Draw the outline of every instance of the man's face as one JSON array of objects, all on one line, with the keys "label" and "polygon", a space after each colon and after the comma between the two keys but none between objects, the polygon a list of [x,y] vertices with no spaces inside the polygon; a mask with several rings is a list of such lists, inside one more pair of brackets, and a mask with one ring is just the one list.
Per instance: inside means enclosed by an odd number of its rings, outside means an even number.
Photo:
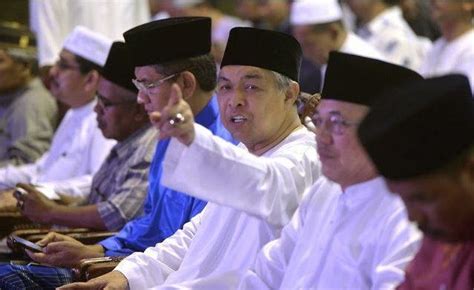
[{"label": "man's face", "polygon": [[464,18],[470,19],[472,16],[472,12],[474,8],[474,0],[431,0],[432,12],[432,17],[438,24],[449,23]]},{"label": "man's face", "polygon": [[363,21],[368,21],[368,16],[369,12],[372,10],[371,8],[374,3],[380,1],[378,0],[345,0],[345,1],[355,15]]},{"label": "man's face", "polygon": [[51,93],[60,101],[70,106],[76,103],[84,97],[84,88],[86,81],[87,75],[81,74],[78,63],[74,55],[70,52],[63,49],[60,53],[60,58],[52,67],[50,71],[51,80],[50,89]]},{"label": "man's face", "polygon": [[17,88],[23,84],[25,80],[25,74],[27,69],[25,65],[15,61],[2,49],[0,49],[0,93],[7,92],[13,90]]},{"label": "man's face", "polygon": [[387,180],[387,184],[390,190],[400,195],[404,202],[408,211],[410,219],[418,224],[418,226],[425,234],[434,238],[450,242],[469,241],[474,240],[474,232],[471,227],[474,223],[474,178],[471,166],[471,172],[464,171],[457,176],[439,173],[402,181]]},{"label": "man's face", "polygon": [[271,144],[274,139],[278,138],[280,132],[284,130],[283,122],[287,119],[294,105],[292,99],[286,99],[285,93],[277,87],[275,76],[269,71],[255,67],[249,66],[245,66],[229,65],[222,68],[218,77],[217,94],[221,115],[221,119],[224,125],[235,138],[243,143],[251,150],[261,146]]},{"label": "man's face", "polygon": [[[138,103],[143,104],[146,110],[149,114],[156,111],[162,111],[167,104],[169,99],[172,81],[171,79],[165,81],[151,89],[147,91],[140,90],[138,94]],[[163,79],[168,76],[158,73],[154,66],[142,66],[135,68],[135,76],[137,81],[142,83],[146,85]]]},{"label": "man's face", "polygon": [[236,3],[235,11],[238,17],[242,19],[247,19],[252,21],[256,21],[260,19],[261,17],[259,14],[259,12],[257,0],[237,0]]},{"label": "man's face", "polygon": [[334,50],[334,42],[329,31],[316,31],[308,25],[298,25],[293,27],[293,35],[298,41],[301,45],[305,56],[315,63],[319,65],[323,65],[327,63],[329,56],[330,51]]},{"label": "man's face", "polygon": [[317,150],[322,164],[322,172],[328,178],[344,187],[370,179],[376,176],[376,172],[373,165],[358,140],[356,130],[357,126],[368,111],[368,107],[356,104],[328,99],[329,100],[322,99],[312,119],[316,129]]},{"label": "man's face", "polygon": [[139,105],[134,103],[136,103],[136,99],[129,99],[135,93],[133,93],[103,78],[100,79],[98,89],[98,101],[95,107],[95,111],[97,114],[98,125],[105,137],[110,139],[114,139],[118,141],[123,141],[136,129],[133,125],[138,111],[135,107]]}]

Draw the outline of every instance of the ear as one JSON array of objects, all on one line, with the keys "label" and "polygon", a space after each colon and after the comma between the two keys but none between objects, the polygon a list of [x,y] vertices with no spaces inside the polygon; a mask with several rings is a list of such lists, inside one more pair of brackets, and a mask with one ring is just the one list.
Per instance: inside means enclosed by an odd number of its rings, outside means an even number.
[{"label": "ear", "polygon": [[192,73],[188,71],[183,71],[185,72],[182,72],[180,76],[182,76],[177,81],[180,86],[182,90],[184,100],[188,100],[191,96],[193,96],[196,90],[198,85],[197,81],[195,77]]},{"label": "ear", "polygon": [[292,106],[295,104],[300,91],[300,88],[298,83],[294,81],[292,81],[285,94],[285,103],[286,103]]},{"label": "ear", "polygon": [[100,77],[99,73],[95,70],[92,70],[86,74],[84,81],[84,87],[87,92],[93,92],[97,91],[99,81]]}]

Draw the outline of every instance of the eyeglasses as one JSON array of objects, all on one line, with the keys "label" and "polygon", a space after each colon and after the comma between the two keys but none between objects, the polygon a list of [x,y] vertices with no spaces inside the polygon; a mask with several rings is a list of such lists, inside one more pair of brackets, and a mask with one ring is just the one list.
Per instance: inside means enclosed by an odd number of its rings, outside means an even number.
[{"label": "eyeglasses", "polygon": [[57,60],[54,65],[60,70],[62,71],[67,70],[77,70],[81,68],[77,65],[72,65],[68,64],[65,62],[61,60]]},{"label": "eyeglasses", "polygon": [[160,86],[166,81],[176,76],[178,74],[176,73],[175,73],[156,81],[148,82],[143,82],[136,79],[132,79],[133,84],[134,84],[139,91],[142,91],[148,94],[153,90]]},{"label": "eyeglasses", "polygon": [[99,104],[105,109],[120,105],[125,104],[133,103],[137,101],[135,100],[129,100],[117,102],[112,102],[107,99],[101,95],[99,94],[97,94],[98,104]]},{"label": "eyeglasses", "polygon": [[325,124],[328,131],[333,134],[338,135],[342,135],[345,133],[345,129],[352,126],[356,126],[360,123],[354,122],[349,122],[344,119],[339,113],[333,113],[325,120],[317,113],[312,116],[312,121],[317,130],[321,130]]}]

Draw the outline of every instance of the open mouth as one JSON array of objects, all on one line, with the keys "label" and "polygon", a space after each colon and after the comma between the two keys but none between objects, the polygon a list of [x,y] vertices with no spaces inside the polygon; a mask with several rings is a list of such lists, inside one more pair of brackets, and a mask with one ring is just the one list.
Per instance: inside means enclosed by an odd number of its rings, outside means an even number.
[{"label": "open mouth", "polygon": [[233,123],[242,123],[246,121],[247,119],[246,117],[239,115],[238,116],[234,116],[230,118],[230,121]]}]

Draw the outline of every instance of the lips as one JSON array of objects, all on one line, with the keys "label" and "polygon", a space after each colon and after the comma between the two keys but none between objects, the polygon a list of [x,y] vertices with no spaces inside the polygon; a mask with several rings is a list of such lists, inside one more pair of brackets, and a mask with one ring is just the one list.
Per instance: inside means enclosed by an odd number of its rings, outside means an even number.
[{"label": "lips", "polygon": [[236,115],[231,117],[230,118],[230,122],[238,124],[238,123],[242,123],[248,120],[247,119],[245,116],[241,115]]}]

